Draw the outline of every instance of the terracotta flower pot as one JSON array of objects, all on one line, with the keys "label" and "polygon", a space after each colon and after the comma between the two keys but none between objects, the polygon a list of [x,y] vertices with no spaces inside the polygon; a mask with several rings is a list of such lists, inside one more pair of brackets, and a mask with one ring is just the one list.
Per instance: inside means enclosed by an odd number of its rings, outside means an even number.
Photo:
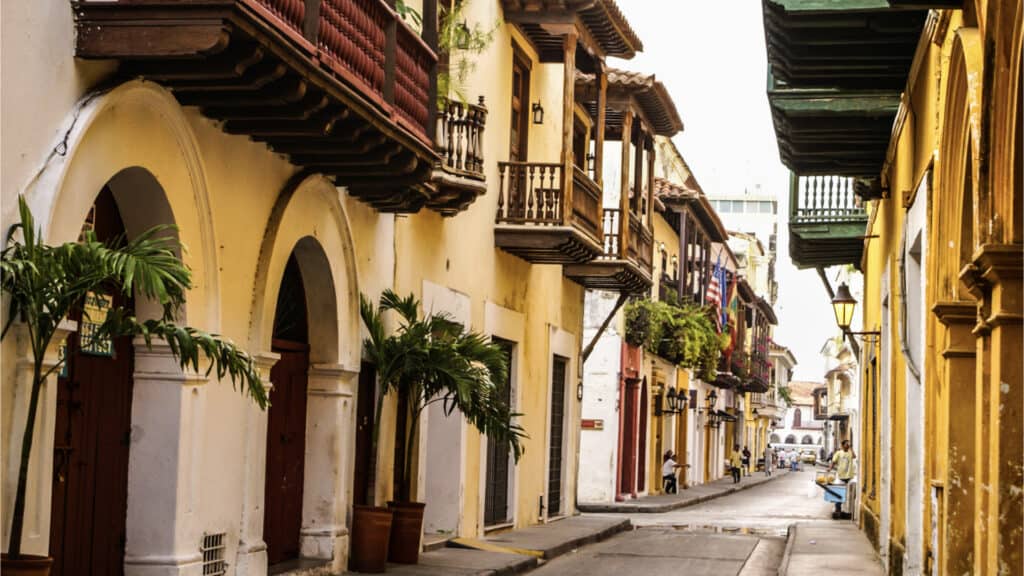
[{"label": "terracotta flower pot", "polygon": [[22,555],[15,559],[9,558],[5,552],[0,559],[0,569],[4,576],[49,576],[53,560],[51,557],[46,557],[27,555]]},{"label": "terracotta flower pot", "polygon": [[349,570],[357,572],[374,573],[385,572],[387,564],[390,538],[392,527],[392,511],[386,508],[370,506],[356,505],[353,509],[349,563]]},{"label": "terracotta flower pot", "polygon": [[391,528],[391,544],[388,556],[388,561],[405,564],[417,564],[421,546],[423,519],[425,504],[417,502],[398,502],[388,501],[388,508],[394,513],[394,517]]}]

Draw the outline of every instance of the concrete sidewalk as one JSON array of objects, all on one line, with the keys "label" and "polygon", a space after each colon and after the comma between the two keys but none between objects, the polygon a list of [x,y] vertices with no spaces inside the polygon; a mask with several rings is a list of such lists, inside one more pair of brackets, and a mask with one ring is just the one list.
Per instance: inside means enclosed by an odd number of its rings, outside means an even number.
[{"label": "concrete sidewalk", "polygon": [[730,476],[710,483],[693,486],[687,489],[680,489],[678,494],[661,494],[641,497],[635,500],[607,503],[579,503],[578,507],[581,512],[594,513],[661,513],[693,505],[760,485],[788,474],[788,470],[780,469],[773,472],[772,476],[766,476],[761,472],[756,472],[751,476],[743,477],[740,483],[734,484]]},{"label": "concrete sidewalk", "polygon": [[884,576],[884,571],[874,549],[863,532],[854,523],[847,521],[815,521],[795,523],[790,529],[786,549],[778,574],[782,576],[816,576],[827,573],[831,576],[852,576],[859,575]]},{"label": "concrete sidewalk", "polygon": [[387,573],[404,576],[504,576],[523,573],[535,568],[542,562],[572,551],[584,545],[601,541],[632,527],[628,519],[573,516],[552,522],[493,534],[483,538],[456,538],[448,541],[446,546],[421,553],[419,565],[388,564]]}]

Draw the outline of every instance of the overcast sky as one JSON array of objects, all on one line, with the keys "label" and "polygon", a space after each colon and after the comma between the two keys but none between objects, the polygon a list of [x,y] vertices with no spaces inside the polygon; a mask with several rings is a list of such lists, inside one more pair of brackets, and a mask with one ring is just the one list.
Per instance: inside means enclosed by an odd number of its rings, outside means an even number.
[{"label": "overcast sky", "polygon": [[795,379],[819,381],[823,379],[823,365],[819,352],[826,340],[837,332],[825,289],[814,270],[797,271],[788,258],[788,171],[780,162],[766,96],[766,58],[760,0],[707,1],[703,0],[616,0],[644,45],[644,51],[631,61],[612,60],[611,66],[652,73],[667,86],[683,119],[686,129],[673,139],[707,194],[738,192],[757,183],[779,199],[779,236],[777,274],[780,296],[775,308],[780,321],[774,333],[775,341],[790,348],[798,360]]}]

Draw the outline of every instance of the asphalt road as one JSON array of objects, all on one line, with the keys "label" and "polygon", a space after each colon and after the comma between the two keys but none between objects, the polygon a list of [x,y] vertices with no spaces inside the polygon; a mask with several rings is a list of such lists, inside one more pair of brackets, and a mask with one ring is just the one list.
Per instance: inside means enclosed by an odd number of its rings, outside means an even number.
[{"label": "asphalt road", "polygon": [[823,501],[821,490],[813,485],[814,471],[806,466],[804,471],[791,474],[761,485],[694,506],[660,514],[601,514],[608,516],[628,516],[638,529],[553,560],[531,574],[550,576],[666,576],[684,573],[688,576],[713,575],[774,576],[784,551],[787,526],[798,521],[830,518],[831,506]]}]

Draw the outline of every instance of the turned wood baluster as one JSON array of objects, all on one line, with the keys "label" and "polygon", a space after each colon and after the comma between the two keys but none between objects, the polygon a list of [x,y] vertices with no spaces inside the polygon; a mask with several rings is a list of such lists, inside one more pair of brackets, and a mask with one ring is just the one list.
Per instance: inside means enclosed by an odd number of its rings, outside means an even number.
[{"label": "turned wood baluster", "polygon": [[500,222],[506,216],[504,211],[505,205],[504,199],[505,195],[505,164],[499,164],[499,183],[498,204],[496,220]]},{"label": "turned wood baluster", "polygon": [[456,131],[457,135],[456,140],[456,169],[463,170],[465,167],[465,160],[466,148],[465,143],[466,107],[459,101],[456,110]]},{"label": "turned wood baluster", "polygon": [[455,151],[454,139],[455,137],[455,130],[453,125],[456,120],[454,112],[454,103],[448,102],[445,108],[446,120],[446,124],[445,129],[447,141],[447,147],[446,151],[447,155],[447,160],[446,165],[450,167],[454,167],[455,161],[454,155]]}]

